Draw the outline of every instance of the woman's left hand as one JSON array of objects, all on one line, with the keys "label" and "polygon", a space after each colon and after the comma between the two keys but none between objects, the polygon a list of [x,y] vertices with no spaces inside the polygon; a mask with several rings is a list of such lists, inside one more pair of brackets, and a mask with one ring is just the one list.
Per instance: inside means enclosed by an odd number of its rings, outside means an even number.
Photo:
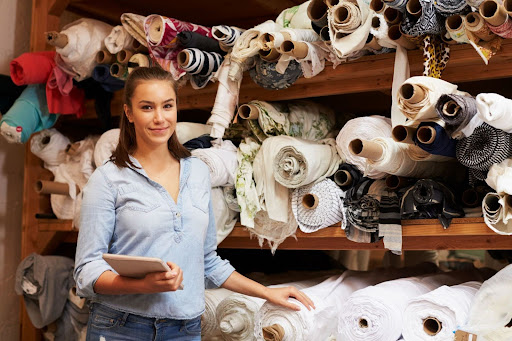
[{"label": "woman's left hand", "polygon": [[308,310],[315,309],[314,303],[307,295],[300,291],[296,288],[292,286],[277,288],[267,288],[267,295],[266,299],[270,302],[293,310],[299,311],[301,309],[298,305],[288,302],[288,298],[292,297],[296,299],[304,305]]}]

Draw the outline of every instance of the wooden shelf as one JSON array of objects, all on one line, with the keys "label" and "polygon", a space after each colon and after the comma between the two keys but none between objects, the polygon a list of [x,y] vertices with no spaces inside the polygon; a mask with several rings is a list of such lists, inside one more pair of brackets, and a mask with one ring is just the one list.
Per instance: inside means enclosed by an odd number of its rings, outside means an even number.
[{"label": "wooden shelf", "polygon": [[[495,233],[486,226],[482,218],[455,218],[448,229],[444,229],[436,219],[420,220],[403,220],[403,250],[454,249],[512,249],[512,236],[502,236]],[[295,240],[292,236],[279,245],[279,249],[308,249],[331,250],[354,249],[384,249],[382,241],[372,244],[356,243],[348,240],[341,226],[337,224],[313,233],[307,233],[297,230]],[[260,248],[256,237],[251,238],[249,230],[238,223],[231,234],[220,244],[218,248],[233,248],[256,249]],[[70,234],[67,240],[72,240],[74,235],[76,239],[77,230],[73,229],[71,220],[38,219],[38,225],[39,231],[49,232],[51,231],[66,232]],[[263,248],[268,248],[264,244]]]}]

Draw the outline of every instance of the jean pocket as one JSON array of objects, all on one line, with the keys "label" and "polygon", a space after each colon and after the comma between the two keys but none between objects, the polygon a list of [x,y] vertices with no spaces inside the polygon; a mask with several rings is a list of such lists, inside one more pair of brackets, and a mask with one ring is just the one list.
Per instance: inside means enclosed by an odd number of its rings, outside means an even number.
[{"label": "jean pocket", "polygon": [[187,320],[184,323],[184,330],[187,335],[190,335],[197,336],[201,334],[201,319],[199,316],[198,318]]},{"label": "jean pocket", "polygon": [[116,327],[119,323],[119,319],[117,318],[113,318],[107,315],[104,315],[100,313],[97,312],[93,314],[91,323],[92,327],[99,329],[108,329]]},{"label": "jean pocket", "polygon": [[208,207],[210,199],[208,190],[203,187],[203,186],[198,185],[194,185],[189,188],[191,189],[190,190],[191,202],[194,207],[200,209],[203,213],[208,213],[209,209]]}]

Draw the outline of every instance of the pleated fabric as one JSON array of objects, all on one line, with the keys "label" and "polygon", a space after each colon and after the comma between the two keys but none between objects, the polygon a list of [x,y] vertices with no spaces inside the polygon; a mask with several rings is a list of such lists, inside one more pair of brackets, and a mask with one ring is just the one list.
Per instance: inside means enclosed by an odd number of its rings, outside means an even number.
[{"label": "pleated fabric", "polygon": [[[303,232],[310,233],[337,223],[341,221],[344,226],[344,208],[342,199],[345,194],[331,179],[325,179],[315,184],[302,187],[295,189],[292,193],[292,210],[297,221],[299,227]],[[303,204],[303,199],[305,195],[314,195],[317,202],[315,207],[305,207]]]},{"label": "pleated fabric", "polygon": [[510,288],[512,284],[512,265],[508,265],[492,277],[483,283],[473,300],[466,325],[460,329],[479,335],[478,339],[483,338],[486,340],[508,340],[512,339],[512,330],[509,326],[512,316],[512,292]]},{"label": "pleated fabric", "polygon": [[227,289],[221,288],[215,289],[205,289],[205,310],[201,317],[201,338],[206,340],[222,336],[218,325],[217,320],[216,310],[221,301],[233,293],[233,292]]},{"label": "pleated fabric", "polygon": [[427,293],[443,285],[454,285],[475,280],[484,280],[487,275],[475,269],[471,271],[460,271],[399,279],[385,282],[356,291],[342,304],[338,322],[338,331],[343,340],[381,341],[386,340],[398,340],[403,330],[403,316],[409,300]]},{"label": "pleated fabric", "polygon": [[[442,341],[451,339],[458,328],[466,323],[468,317],[471,304],[478,290],[481,286],[481,282],[474,281],[452,286],[442,286],[430,292],[415,298],[409,301],[404,312],[403,329],[402,334],[405,340],[432,341]],[[439,323],[440,329],[434,328],[428,328],[428,322]]]}]

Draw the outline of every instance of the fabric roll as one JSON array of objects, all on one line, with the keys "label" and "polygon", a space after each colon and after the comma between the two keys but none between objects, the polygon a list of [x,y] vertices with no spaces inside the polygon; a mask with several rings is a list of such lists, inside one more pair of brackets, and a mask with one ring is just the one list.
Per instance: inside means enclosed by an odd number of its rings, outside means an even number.
[{"label": "fabric roll", "polygon": [[506,159],[499,163],[493,164],[490,168],[487,175],[486,183],[498,193],[501,194],[512,194],[512,159]]},{"label": "fabric roll", "polygon": [[73,22],[65,26],[60,33],[64,34],[68,37],[68,41],[67,45],[61,48],[56,46],[56,51],[62,59],[76,74],[74,77],[75,80],[80,81],[91,76],[94,68],[96,64],[95,60],[96,54],[100,51],[103,46],[105,38],[111,33],[113,27],[103,22],[97,20],[84,18]]},{"label": "fabric roll", "polygon": [[116,54],[123,49],[128,49],[132,47],[133,41],[134,39],[124,27],[119,25],[112,28],[112,30],[108,36],[104,40],[104,44],[108,51],[112,54]]},{"label": "fabric roll", "polygon": [[148,50],[152,58],[159,63],[163,69],[171,73],[174,79],[177,80],[184,76],[185,72],[179,65],[177,61],[177,57],[182,48],[179,46],[177,36],[179,32],[188,31],[197,33],[208,37],[212,37],[211,32],[211,28],[182,21],[176,19],[158,15],[150,15],[144,19],[144,30],[147,41]]},{"label": "fabric roll", "polygon": [[409,144],[407,150],[406,148],[406,153],[409,158],[414,161],[418,161],[422,162],[426,161],[441,162],[454,161],[453,157],[444,156],[440,155],[436,155],[432,154],[416,145]]},{"label": "fabric roll", "polygon": [[59,116],[59,115],[49,113],[45,93],[44,85],[29,85],[24,90],[8,111],[0,118],[0,133],[9,143],[23,143],[27,142],[31,135],[44,129],[52,128]]},{"label": "fabric roll", "polygon": [[226,51],[232,48],[238,38],[245,30],[236,27],[224,25],[212,26],[212,34],[213,38],[217,39],[222,49]]},{"label": "fabric roll", "polygon": [[[320,182],[295,189],[292,193],[292,210],[301,231],[308,233],[314,232],[318,230],[340,222],[344,225],[344,215],[343,198],[345,194],[331,179],[325,179]],[[304,205],[305,200],[305,196],[314,197],[314,203],[308,205]]]},{"label": "fabric roll", "polygon": [[199,89],[205,87],[210,79],[212,78],[212,74],[217,71],[222,62],[223,57],[219,54],[215,52],[208,52],[202,51],[196,48],[188,48],[181,51],[180,53],[186,53],[188,62],[187,64],[180,64],[183,70],[192,75],[192,80],[191,80],[193,87]]},{"label": "fabric roll", "polygon": [[275,102],[252,101],[247,104],[254,105],[258,110],[258,122],[264,133],[268,136],[286,135],[311,140],[317,140],[325,138],[332,130],[336,122],[334,111],[327,107],[313,102],[305,101]]},{"label": "fabric roll", "polygon": [[248,58],[256,55],[261,48],[261,44],[259,40],[260,35],[264,33],[278,31],[279,27],[273,20],[268,20],[263,23],[256,26],[251,29],[247,30],[241,34],[239,38],[236,40],[231,53],[232,58],[235,63],[242,63]]},{"label": "fabric roll", "polygon": [[214,139],[211,136],[207,135],[203,135],[196,138],[190,140],[184,143],[183,146],[189,150],[202,149],[206,148],[210,148],[212,147],[212,143],[210,142]]},{"label": "fabric roll", "polygon": [[216,226],[217,245],[221,243],[232,231],[238,219],[238,212],[233,211],[229,208],[224,196],[224,190],[220,187],[212,188],[212,203]]},{"label": "fabric roll", "polygon": [[310,29],[298,29],[286,28],[275,32],[268,32],[267,34],[272,37],[271,42],[262,42],[261,48],[263,49],[280,48],[282,43],[286,40],[298,41],[307,42],[313,42],[321,40],[318,34],[314,30]]},{"label": "fabric roll", "polygon": [[478,335],[478,339],[482,338],[485,340],[508,340],[512,339],[512,328],[510,328],[510,321],[512,318],[512,309],[511,305],[512,299],[512,295],[510,288],[512,281],[512,265],[508,265],[488,280],[484,282],[476,294],[472,302],[467,323],[461,329]]},{"label": "fabric roll", "polygon": [[486,23],[484,18],[480,14],[479,12],[473,12],[466,17],[466,29],[470,32],[476,37],[484,41],[490,41],[496,38],[496,37],[490,30]]},{"label": "fabric roll", "polygon": [[336,139],[336,143],[340,151],[340,155],[344,161],[355,166],[366,176],[373,179],[379,179],[385,177],[386,173],[371,168],[367,166],[367,159],[359,156],[354,155],[350,152],[349,145],[351,141],[355,139],[370,140],[376,137],[391,137],[391,120],[385,117],[384,116],[376,116],[360,117],[350,120],[343,126]]},{"label": "fabric roll", "polygon": [[240,143],[237,153],[238,167],[236,171],[235,180],[236,195],[238,203],[240,207],[240,214],[241,224],[247,227],[254,228],[254,219],[257,212],[261,210],[261,207],[257,190],[253,177],[253,162],[261,146],[257,141],[249,137]]},{"label": "fabric roll", "polygon": [[392,8],[396,9],[401,12],[403,13],[407,11],[406,10],[407,0],[394,0],[390,1],[385,1],[386,6]]},{"label": "fabric roll", "polygon": [[145,17],[137,14],[131,13],[123,13],[120,18],[123,28],[136,40],[143,46],[147,47],[148,45],[145,34],[144,29],[144,23]]},{"label": "fabric roll", "polygon": [[369,189],[375,181],[371,179],[364,179],[353,187],[346,193],[346,197],[344,203],[346,207],[345,216],[346,214],[346,224],[345,231],[347,238],[352,241],[363,243],[372,243],[379,240],[378,231],[380,209],[378,199],[369,194]]},{"label": "fabric roll", "polygon": [[441,35],[444,29],[444,23],[440,16],[437,12],[434,6],[434,2],[426,0],[419,0],[422,9],[421,11],[421,15],[418,19],[411,15],[405,15],[400,25],[401,31],[405,34],[414,37],[419,37],[423,35],[429,34],[436,35]]},{"label": "fabric roll", "polygon": [[512,21],[509,16],[507,16],[505,21],[502,25],[498,26],[494,26],[488,23],[487,24],[490,30],[496,35],[506,39],[511,38],[512,38]]},{"label": "fabric roll", "polygon": [[[339,167],[335,174],[328,178],[335,182],[342,191],[347,191],[358,183],[362,180],[362,173],[358,170],[356,166],[346,163],[342,163]],[[340,175],[337,174],[341,172],[347,172],[350,177],[347,181],[340,181]],[[348,177],[347,175],[343,175],[343,180]]]},{"label": "fabric roll", "polygon": [[324,70],[325,66],[325,61],[327,60],[333,63],[333,67],[338,65],[340,61],[336,59],[336,58],[332,52],[332,49],[328,47],[322,42],[316,42],[312,43],[308,42],[305,42],[308,50],[307,54],[303,59],[297,58],[296,59],[300,64],[302,71],[303,76],[306,78],[311,78],[317,75]]},{"label": "fabric roll", "polygon": [[27,313],[33,325],[37,328],[41,328],[55,321],[61,316],[67,301],[69,289],[74,285],[72,274],[74,263],[72,259],[60,256],[42,256],[35,253],[31,253],[19,264],[16,271],[15,286],[15,290],[18,295],[23,295],[23,298]]},{"label": "fabric roll", "polygon": [[295,60],[291,60],[283,73],[279,72],[277,69],[278,63],[274,62],[268,62],[258,57],[255,60],[255,66],[249,70],[250,78],[257,84],[266,89],[273,90],[280,90],[288,88],[296,82],[302,74],[302,69],[299,63]]},{"label": "fabric roll", "polygon": [[128,64],[128,73],[131,73],[135,68],[140,67],[151,67],[155,65],[149,56],[145,54],[137,53],[138,54],[133,54],[130,58]]},{"label": "fabric roll", "polygon": [[235,186],[226,186],[222,188],[223,190],[224,198],[229,208],[230,209],[236,212],[240,212],[240,207],[239,207],[237,199]]},{"label": "fabric roll", "polygon": [[197,157],[206,163],[210,171],[211,182],[211,186],[214,187],[230,185],[234,185],[234,178],[237,167],[237,149],[230,140],[225,140],[218,144],[213,146],[213,147],[205,149],[197,149],[191,152],[193,156]]},{"label": "fabric roll", "polygon": [[416,76],[410,78],[401,85],[403,90],[404,85],[411,86],[417,86],[424,94],[418,94],[418,102],[412,104],[411,99],[405,99],[400,92],[398,96],[398,107],[407,118],[414,121],[416,120],[420,121],[438,117],[437,116],[435,106],[439,98],[444,94],[468,95],[465,93],[457,90],[457,86],[448,82],[430,77],[420,76]]},{"label": "fabric roll", "polygon": [[10,73],[12,81],[17,85],[38,84],[46,83],[55,65],[54,59],[55,55],[55,51],[44,51],[38,52],[25,53],[14,59],[10,63]]},{"label": "fabric roll", "polygon": [[512,100],[495,93],[482,93],[476,96],[476,101],[477,113],[482,120],[488,124],[496,128],[504,131],[508,133],[512,133]]},{"label": "fabric roll", "polygon": [[442,0],[434,2],[434,7],[438,13],[445,17],[448,17],[454,14],[458,14],[470,11],[470,9],[466,1],[467,0]]},{"label": "fabric roll", "polygon": [[185,48],[196,48],[204,52],[213,52],[217,53],[221,55],[225,55],[227,53],[219,47],[219,41],[213,38],[207,37],[196,32],[185,31],[178,33],[177,37],[181,45]]},{"label": "fabric roll", "polygon": [[372,18],[371,11],[368,3],[362,0],[357,0],[357,4],[353,5],[350,16],[351,20],[348,29],[348,35],[345,29],[339,30],[335,25],[335,12],[342,6],[346,6],[346,2],[339,3],[338,5],[331,7],[328,11],[329,34],[330,36],[332,46],[338,58],[343,59],[351,56],[359,52],[365,45],[370,31]]},{"label": "fabric roll", "polygon": [[422,127],[431,127],[435,130],[435,134],[434,141],[429,144],[423,143],[419,141],[417,135],[414,135],[413,138],[414,143],[418,145],[422,149],[432,154],[436,155],[440,155],[450,157],[455,157],[456,141],[450,137],[442,126],[435,122],[421,122],[417,129],[419,129]]},{"label": "fabric roll", "polygon": [[474,127],[467,136],[463,131],[477,113],[476,99],[470,96],[463,96],[450,94],[440,96],[436,104],[436,111],[438,115],[445,123],[445,131],[453,138],[460,138],[471,135],[474,129]]},{"label": "fabric roll", "polygon": [[65,162],[66,156],[65,151],[70,142],[70,140],[55,129],[52,128],[41,131],[40,133],[34,136],[30,143],[31,152],[42,160],[44,161],[44,167],[52,172],[62,163]]},{"label": "fabric roll", "polygon": [[[409,301],[403,315],[403,336],[405,340],[432,341],[438,341],[451,339],[458,328],[466,323],[469,313],[470,307],[475,295],[481,286],[481,282],[474,281],[452,286],[442,286],[430,292],[415,298]],[[428,321],[434,321],[435,327],[429,327]]]},{"label": "fabric roll", "polygon": [[303,289],[304,293],[314,301],[316,309],[309,310],[295,299],[288,299],[300,307],[301,311],[293,311],[268,302],[264,303],[257,315],[255,333],[258,340],[262,340],[262,328],[274,325],[279,325],[284,331],[281,341],[309,340],[327,341],[331,335],[337,340],[338,316],[341,312],[340,308],[343,302],[356,290],[388,280],[435,271],[435,265],[426,265],[414,268],[390,269],[380,269],[368,272],[356,271],[346,271],[339,275],[333,276],[316,285]]},{"label": "fabric roll", "polygon": [[346,18],[340,22],[335,18],[332,19],[331,27],[337,32],[345,33],[349,34],[355,31],[362,23],[362,15],[361,10],[356,3],[348,2],[342,2],[337,5],[333,9],[334,15],[341,12],[347,13]]},{"label": "fabric roll", "polygon": [[468,137],[458,140],[456,148],[456,156],[458,161],[463,165],[470,168],[470,172],[473,177],[479,180],[485,180],[487,172],[492,165],[500,162],[512,156],[512,135],[491,126],[484,122],[474,130],[473,134]]},{"label": "fabric roll", "polygon": [[102,165],[108,160],[109,160],[113,153],[117,147],[119,141],[120,129],[116,128],[117,129],[112,129],[102,134],[95,145],[94,150],[94,162],[96,167],[100,167]]},{"label": "fabric roll", "polygon": [[284,28],[303,29],[312,29],[310,20],[307,14],[307,9],[309,5],[310,1],[307,1],[299,5],[292,7],[286,9],[281,12],[276,19],[276,24],[280,27]]},{"label": "fabric roll", "polygon": [[415,185],[411,186],[405,190],[401,200],[401,214],[403,219],[427,219],[438,218],[444,228],[448,228],[452,218],[460,217],[464,216],[464,212],[461,206],[456,200],[455,196],[451,190],[443,184],[430,179],[422,179],[417,181]]},{"label": "fabric roll", "polygon": [[208,125],[198,123],[186,122],[177,122],[176,129],[175,131],[177,135],[179,142],[182,144],[192,139],[200,136],[205,134],[209,134],[212,128]]},{"label": "fabric roll", "polygon": [[227,289],[221,288],[215,289],[205,289],[205,310],[201,317],[201,338],[208,340],[216,337],[220,337],[221,333],[218,325],[217,320],[216,310],[220,302],[224,300],[228,296],[233,294],[233,292]]},{"label": "fabric roll", "polygon": [[498,234],[503,235],[512,235],[512,209],[509,196],[496,193],[488,193],[484,198],[482,202],[482,210],[484,218],[484,221],[489,228]]},{"label": "fabric roll", "polygon": [[393,139],[388,137],[389,138],[375,138],[371,141],[380,145],[383,151],[382,156],[379,160],[375,160],[367,159],[367,167],[376,171],[399,176],[420,178],[425,177],[431,177],[442,176],[450,173],[453,169],[453,167],[445,163],[439,163],[432,161],[415,161],[410,158],[406,150],[410,148],[408,144],[395,142]]},{"label": "fabric roll", "polygon": [[398,340],[403,330],[403,317],[408,301],[445,285],[453,285],[476,280],[483,280],[485,275],[476,270],[469,271],[455,271],[447,273],[436,274],[405,278],[385,282],[356,291],[342,304],[338,321],[338,330],[342,339],[371,341],[390,340]]},{"label": "fabric roll", "polygon": [[105,90],[109,92],[114,92],[120,90],[124,88],[124,81],[118,78],[114,77],[110,74],[110,65],[102,64],[104,65],[97,65],[94,69],[92,74],[92,78],[102,85],[100,86]]}]

